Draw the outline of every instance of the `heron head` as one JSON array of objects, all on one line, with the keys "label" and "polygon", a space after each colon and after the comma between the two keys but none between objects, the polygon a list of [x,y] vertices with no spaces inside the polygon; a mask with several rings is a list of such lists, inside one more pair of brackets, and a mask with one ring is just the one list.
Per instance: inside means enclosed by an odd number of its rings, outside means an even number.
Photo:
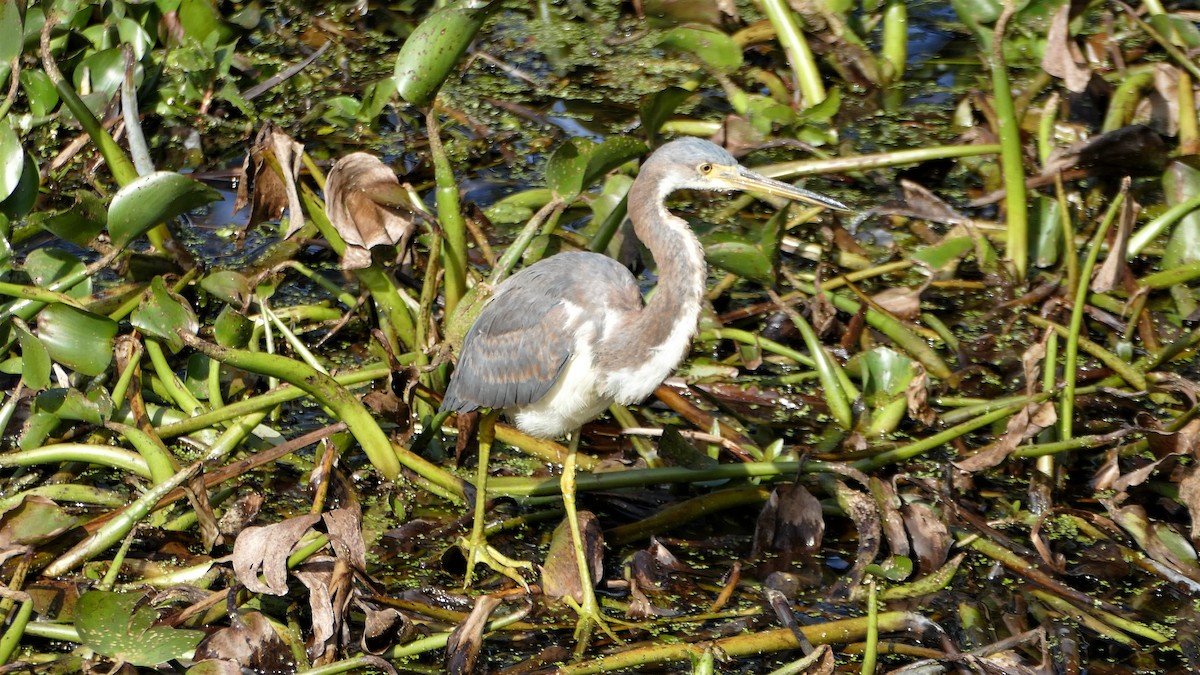
[{"label": "heron head", "polygon": [[694,189],[712,191],[740,190],[772,195],[843,211],[852,210],[837,200],[763,176],[744,167],[725,149],[702,139],[686,137],[669,142],[658,149],[644,164],[642,172],[659,181],[659,185],[668,192],[678,189]]}]

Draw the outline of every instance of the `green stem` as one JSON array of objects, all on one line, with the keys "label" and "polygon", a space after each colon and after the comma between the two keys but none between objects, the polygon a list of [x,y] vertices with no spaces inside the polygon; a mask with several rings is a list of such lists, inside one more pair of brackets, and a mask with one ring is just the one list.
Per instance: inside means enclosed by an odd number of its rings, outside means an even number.
[{"label": "green stem", "polygon": [[276,377],[302,389],[332,411],[338,419],[344,422],[377,470],[391,481],[399,477],[401,464],[462,500],[465,494],[463,481],[403,447],[392,444],[363,404],[352,394],[333,379],[298,361],[281,356],[227,348],[205,342],[193,336],[183,335],[185,342],[193,348],[222,363],[261,374]]},{"label": "green stem", "polygon": [[1006,252],[1013,265],[1017,280],[1025,279],[1028,263],[1028,215],[1019,121],[1016,117],[1011,87],[1002,51],[1004,30],[1014,5],[1007,2],[1005,10],[997,22],[993,40],[991,57],[989,65],[993,84],[994,103],[1001,149],[1001,165],[1005,188],[1005,206],[1007,233]]},{"label": "green stem", "polygon": [[1121,191],[1113,201],[1100,226],[1095,233],[1086,261],[1080,268],[1069,328],[1066,337],[1067,341],[1064,354],[1064,381],[1061,400],[1060,415],[1060,439],[1065,440],[1072,438],[1078,352],[1080,345],[1083,317],[1091,274],[1099,255],[1102,244],[1110,226],[1117,216],[1125,200],[1129,184],[1127,178]]},{"label": "green stem", "polygon": [[461,211],[457,182],[441,141],[435,106],[431,106],[426,116],[428,140],[435,171],[437,213],[444,239],[443,254],[445,312],[449,316],[466,292],[467,246],[467,229]]},{"label": "green stem", "polygon": [[807,108],[818,104],[825,100],[826,92],[813,55],[790,7],[784,0],[760,0],[759,3],[776,32],[778,38],[786,53],[799,89],[803,98],[803,106]]},{"label": "green stem", "polygon": [[886,5],[883,15],[882,46],[881,52],[888,71],[884,77],[885,83],[893,83],[902,80],[905,72],[908,54],[907,2],[894,0]]}]

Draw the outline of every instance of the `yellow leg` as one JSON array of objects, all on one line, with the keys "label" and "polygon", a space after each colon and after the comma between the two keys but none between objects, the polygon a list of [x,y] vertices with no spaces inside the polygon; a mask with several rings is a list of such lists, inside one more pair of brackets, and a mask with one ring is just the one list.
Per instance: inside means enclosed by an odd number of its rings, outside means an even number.
[{"label": "yellow leg", "polygon": [[509,559],[487,543],[485,530],[486,518],[486,485],[491,446],[494,440],[496,422],[499,412],[492,411],[485,414],[480,421],[478,436],[479,443],[478,464],[475,487],[476,491],[473,523],[469,539],[462,539],[459,544],[464,550],[466,561],[464,589],[471,585],[476,563],[482,563],[512,579],[528,590],[528,585],[517,570],[519,568],[533,570],[532,562]]},{"label": "yellow leg", "polygon": [[575,654],[578,658],[589,644],[594,629],[598,628],[615,641],[621,641],[608,625],[608,621],[601,611],[596,597],[577,515],[576,502],[576,456],[580,434],[577,430],[571,437],[560,483],[566,516],[578,565],[578,572],[582,589],[583,602],[577,605],[569,595],[564,598],[577,611],[578,619],[574,636],[576,640]]}]

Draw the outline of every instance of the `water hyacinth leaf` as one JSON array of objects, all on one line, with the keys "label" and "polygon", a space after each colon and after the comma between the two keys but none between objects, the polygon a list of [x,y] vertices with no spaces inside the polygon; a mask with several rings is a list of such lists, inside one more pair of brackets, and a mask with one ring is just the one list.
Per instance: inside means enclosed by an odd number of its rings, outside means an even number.
[{"label": "water hyacinth leaf", "polygon": [[[25,258],[24,271],[37,286],[45,288],[62,279],[78,275],[87,268],[82,261],[74,255],[64,250],[55,248],[42,248],[32,252]],[[85,277],[82,281],[64,292],[71,297],[80,298],[90,295],[92,289],[91,278]]]},{"label": "water hyacinth leaf", "polygon": [[183,346],[181,331],[194,336],[200,327],[197,318],[187,301],[166,287],[161,277],[156,277],[152,282],[145,301],[132,313],[130,318],[132,325],[144,334],[157,338],[169,346],[172,352],[178,352]]},{"label": "water hyacinth leaf", "polygon": [[111,416],[113,407],[111,400],[106,396],[94,391],[88,396],[76,389],[53,388],[38,394],[33,405],[34,410],[54,415],[58,420],[79,421],[94,425],[103,424]]},{"label": "water hyacinth leaf", "polygon": [[631,137],[623,136],[610,137],[593,149],[588,158],[583,177],[583,185],[585,189],[605,174],[642,155],[647,151],[646,145],[641,141]]},{"label": "water hyacinth leaf", "polygon": [[40,172],[36,161],[29,153],[25,153],[21,175],[15,189],[7,198],[0,202],[0,214],[10,219],[22,218],[31,212],[37,200],[41,184]]},{"label": "water hyacinth leaf", "polygon": [[200,283],[201,288],[215,297],[228,304],[240,309],[246,307],[250,295],[249,280],[242,274],[232,270],[220,270],[204,277]]},{"label": "water hyacinth leaf", "polygon": [[906,393],[911,382],[916,376],[913,359],[887,347],[879,347],[864,354],[862,359],[863,397],[868,412],[863,419],[863,432],[866,437],[877,436],[894,431],[903,417],[908,405]]},{"label": "water hyacinth leaf", "polygon": [[136,666],[153,667],[175,659],[189,658],[205,634],[199,631],[153,625],[159,618],[158,612],[146,604],[146,596],[138,593],[122,593],[103,591],[89,591],[78,598],[75,613],[75,626],[83,643],[98,653],[117,661],[124,661]]},{"label": "water hyacinth leaf", "polygon": [[49,541],[78,524],[81,519],[68,513],[61,507],[50,499],[34,495],[26,495],[20,498],[19,502],[0,517],[0,547],[6,548],[21,545],[32,546]]},{"label": "water hyacinth leaf", "polygon": [[559,197],[566,200],[572,199],[580,193],[584,186],[584,177],[590,156],[598,144],[586,138],[577,137],[571,139],[559,146],[547,161],[545,175],[547,186]]},{"label": "water hyacinth leaf", "polygon": [[499,6],[498,2],[478,3],[464,0],[439,9],[424,19],[406,40],[395,62],[394,75],[397,91],[406,102],[419,106],[428,105],[473,40],[489,14]]},{"label": "water hyacinth leaf", "polygon": [[242,314],[231,306],[226,305],[219,314],[214,325],[214,336],[218,344],[224,347],[235,348],[241,348],[247,345],[252,335],[253,323]]},{"label": "water hyacinth leaf", "polygon": [[106,317],[96,315],[77,308],[59,304],[51,304],[37,315],[37,335],[46,348],[52,360],[86,376],[100,375],[106,370],[112,359],[113,342],[118,329],[117,323]]},{"label": "water hyacinth leaf", "polygon": [[21,14],[17,2],[5,2],[0,8],[0,65],[7,70],[11,68],[11,64],[20,56],[24,42]]},{"label": "water hyacinth leaf", "polygon": [[17,336],[21,351],[21,372],[24,384],[28,388],[35,390],[45,389],[51,385],[50,375],[51,361],[45,346],[21,323],[14,323],[13,328]]},{"label": "water hyacinth leaf", "polygon": [[53,213],[39,214],[32,219],[37,225],[58,237],[85,248],[107,225],[107,211],[101,198],[91,192],[77,191],[75,205],[67,209]]},{"label": "water hyacinth leaf", "polygon": [[[1200,261],[1200,210],[1196,210],[1180,219],[1173,228],[1170,239],[1162,260],[1162,269],[1169,269]],[[1171,162],[1163,176],[1163,187],[1167,203],[1172,206],[1185,202],[1200,196],[1200,169],[1195,158],[1179,159]]]},{"label": "water hyacinth leaf", "polygon": [[56,416],[50,413],[42,412],[33,412],[29,416],[24,426],[21,436],[18,440],[18,447],[23,450],[27,450],[41,447],[45,440],[58,426],[60,422]]},{"label": "water hyacinth leaf", "polygon": [[948,239],[937,245],[919,248],[909,256],[916,262],[924,265],[934,271],[942,271],[958,261],[965,254],[973,248],[973,240],[969,237],[958,237]]},{"label": "water hyacinth leaf", "polygon": [[680,26],[669,31],[660,42],[660,46],[694,54],[710,67],[727,73],[742,66],[743,59],[742,48],[730,36],[714,28],[695,26]]},{"label": "water hyacinth leaf", "polygon": [[[73,80],[76,91],[90,90],[93,96],[98,95],[107,101],[119,91],[125,75],[125,61],[123,49],[116,47],[115,48],[94,52],[85,57],[74,70]],[[134,63],[134,85],[140,85],[143,75],[140,64]],[[83,78],[87,78],[86,84]]]},{"label": "water hyacinth leaf", "polygon": [[43,117],[50,113],[58,106],[59,96],[50,78],[41,70],[23,69],[20,74],[20,82],[29,106],[30,114],[36,117]]},{"label": "water hyacinth leaf", "polygon": [[675,112],[682,103],[695,93],[679,87],[669,87],[653,94],[643,97],[639,105],[639,114],[642,128],[652,143],[656,139],[662,126]]},{"label": "water hyacinth leaf", "polygon": [[392,170],[377,157],[368,153],[356,152],[348,155],[339,160],[330,171],[326,187],[327,214],[330,222],[346,244],[342,262],[342,269],[361,269],[371,266],[370,248],[381,245],[394,245],[404,251],[415,230],[416,209]]},{"label": "water hyacinth leaf", "polygon": [[25,153],[21,145],[19,138],[8,117],[0,121],[0,199],[6,199],[15,192],[20,182],[25,163]]},{"label": "water hyacinth leaf", "polygon": [[744,278],[763,284],[774,284],[775,270],[773,262],[757,243],[735,234],[718,232],[705,237],[703,241],[705,258],[711,265]]},{"label": "water hyacinth leaf", "polygon": [[221,28],[220,17],[213,2],[209,0],[182,0],[179,4],[178,12],[179,22],[188,37],[202,43],[212,34]]},{"label": "water hyacinth leaf", "polygon": [[114,246],[122,248],[153,227],[201,206],[219,200],[221,196],[219,192],[178,173],[170,172],[156,172],[138,178],[121,189],[114,197],[108,211],[108,230]]}]

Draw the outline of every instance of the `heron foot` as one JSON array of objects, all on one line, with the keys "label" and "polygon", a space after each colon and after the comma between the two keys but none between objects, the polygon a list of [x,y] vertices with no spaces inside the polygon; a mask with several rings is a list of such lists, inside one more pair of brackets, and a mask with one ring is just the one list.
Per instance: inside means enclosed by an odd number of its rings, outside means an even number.
[{"label": "heron foot", "polygon": [[569,595],[562,598],[578,615],[574,636],[576,643],[574,653],[576,659],[582,658],[584,652],[589,645],[594,631],[598,629],[619,645],[624,643],[608,624],[613,623],[625,623],[606,616],[600,609],[595,593],[592,589],[588,588],[584,591],[583,603],[578,603]]},{"label": "heron foot", "polygon": [[466,559],[466,569],[464,583],[464,589],[469,588],[473,580],[474,571],[476,564],[481,563],[486,565],[494,571],[512,579],[528,592],[529,585],[518,570],[524,569],[534,573],[534,566],[532,562],[508,557],[487,543],[486,538],[460,537],[458,544],[463,551]]}]

